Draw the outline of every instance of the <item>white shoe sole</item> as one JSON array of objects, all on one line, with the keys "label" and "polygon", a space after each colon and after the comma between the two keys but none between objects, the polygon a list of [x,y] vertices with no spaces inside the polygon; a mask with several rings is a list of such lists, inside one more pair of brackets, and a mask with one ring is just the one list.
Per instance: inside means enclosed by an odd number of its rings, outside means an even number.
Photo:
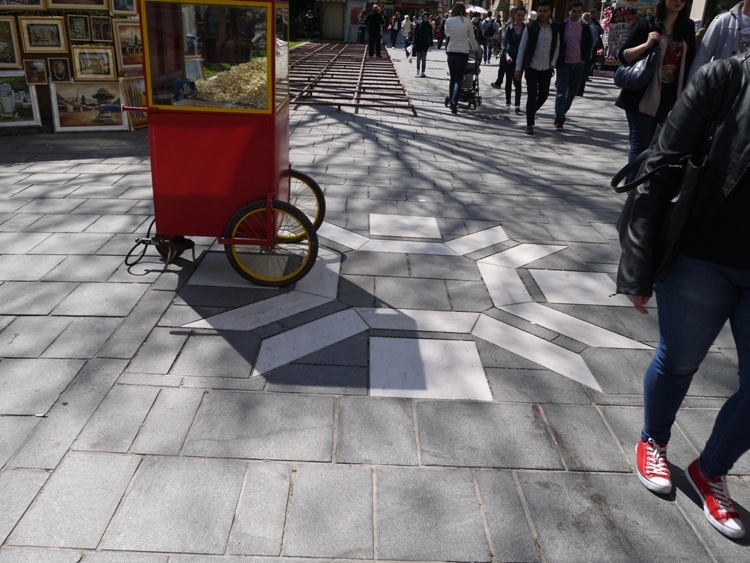
[{"label": "white shoe sole", "polygon": [[718,521],[711,515],[709,510],[698,487],[696,485],[691,478],[687,468],[685,468],[684,472],[688,481],[696,492],[703,503],[704,513],[710,524],[722,534],[732,539],[740,539],[744,537],[746,533],[745,529],[736,529],[728,527]]},{"label": "white shoe sole", "polygon": [[[673,488],[673,484],[671,483],[667,485],[660,485],[652,482],[645,478],[636,467],[636,472],[641,483],[649,490],[655,493],[660,494],[666,495],[671,493]],[[636,458],[637,456],[637,444],[636,446]]]}]

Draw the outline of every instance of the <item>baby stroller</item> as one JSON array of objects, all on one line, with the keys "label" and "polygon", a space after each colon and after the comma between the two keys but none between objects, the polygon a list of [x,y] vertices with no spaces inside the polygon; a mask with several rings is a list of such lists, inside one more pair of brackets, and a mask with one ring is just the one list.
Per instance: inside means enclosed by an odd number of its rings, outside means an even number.
[{"label": "baby stroller", "polygon": [[[482,97],[479,93],[479,81],[480,67],[482,59],[482,51],[470,52],[468,62],[461,86],[459,96],[459,102],[467,103],[468,109],[473,110],[482,104]],[[446,95],[445,102],[446,107],[450,107],[450,97]]]}]

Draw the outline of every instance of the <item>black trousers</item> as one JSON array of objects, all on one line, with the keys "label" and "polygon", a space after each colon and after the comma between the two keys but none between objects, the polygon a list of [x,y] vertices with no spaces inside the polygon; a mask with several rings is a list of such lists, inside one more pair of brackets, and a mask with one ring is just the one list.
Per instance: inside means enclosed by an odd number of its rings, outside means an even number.
[{"label": "black trousers", "polygon": [[526,110],[527,126],[533,126],[535,123],[535,115],[546,101],[549,95],[550,86],[553,73],[552,69],[541,71],[529,68],[524,71],[526,79],[527,91],[527,103]]},{"label": "black trousers", "polygon": [[368,52],[369,56],[375,55],[379,57],[381,56],[381,50],[382,38],[381,34],[369,32],[369,36],[368,47]]}]

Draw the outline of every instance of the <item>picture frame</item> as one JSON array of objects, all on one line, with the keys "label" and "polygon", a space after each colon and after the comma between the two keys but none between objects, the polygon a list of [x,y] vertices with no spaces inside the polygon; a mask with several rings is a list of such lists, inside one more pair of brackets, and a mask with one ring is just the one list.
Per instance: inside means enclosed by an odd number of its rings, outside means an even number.
[{"label": "picture frame", "polygon": [[113,40],[112,18],[105,16],[90,16],[92,41],[97,42],[112,42]]},{"label": "picture frame", "polygon": [[202,59],[199,57],[185,57],[185,79],[191,81],[199,80],[204,78],[204,74],[203,70]]},{"label": "picture frame", "polygon": [[[123,104],[132,107],[142,107],[146,105],[146,99],[145,80],[142,75],[137,77],[128,77],[120,78],[120,84],[122,95]],[[127,111],[126,115],[128,124],[131,130],[139,129],[148,125],[148,117],[146,112]]]},{"label": "picture frame", "polygon": [[50,58],[47,60],[49,68],[49,82],[68,82],[72,80],[72,77],[70,67],[70,63],[68,58]]},{"label": "picture frame", "polygon": [[41,119],[36,92],[36,87],[26,83],[26,78],[22,69],[12,71],[0,71],[0,127],[10,127],[41,126]]},{"label": "picture frame", "polygon": [[67,22],[68,38],[70,42],[91,42],[91,30],[89,16],[77,14],[69,14],[66,16]]},{"label": "picture frame", "polygon": [[117,79],[116,66],[114,48],[105,46],[94,46],[72,45],[71,50],[73,62],[73,74],[75,80],[86,81],[104,81]]},{"label": "picture frame", "polygon": [[48,83],[47,72],[47,66],[44,59],[23,59],[23,68],[27,84],[32,85],[45,85]]},{"label": "picture frame", "polygon": [[114,30],[115,44],[118,66],[121,70],[142,69],[143,63],[143,46],[140,23],[136,20],[129,20],[127,21],[116,21]]},{"label": "picture frame", "polygon": [[109,0],[45,0],[47,9],[50,10],[74,10],[78,11],[89,10],[94,10],[105,11],[109,10]]},{"label": "picture frame", "polygon": [[15,23],[15,17],[0,17],[0,69],[16,69],[21,67],[19,43]]},{"label": "picture frame", "polygon": [[67,52],[67,45],[65,39],[63,16],[53,16],[51,17],[18,17],[21,30],[22,43],[25,53],[44,53]]},{"label": "picture frame", "polygon": [[43,0],[0,0],[0,10],[4,11],[9,10],[36,11],[41,11],[46,10],[46,6]]},{"label": "picture frame", "polygon": [[111,13],[116,16],[133,16],[138,14],[137,7],[137,0],[111,0]]},{"label": "picture frame", "polygon": [[74,82],[51,82],[49,86],[53,113],[53,125],[55,132],[86,131],[127,130],[127,124],[122,112],[116,111],[106,111],[99,108],[103,104],[120,104],[122,98],[118,82],[105,81],[88,83]]}]

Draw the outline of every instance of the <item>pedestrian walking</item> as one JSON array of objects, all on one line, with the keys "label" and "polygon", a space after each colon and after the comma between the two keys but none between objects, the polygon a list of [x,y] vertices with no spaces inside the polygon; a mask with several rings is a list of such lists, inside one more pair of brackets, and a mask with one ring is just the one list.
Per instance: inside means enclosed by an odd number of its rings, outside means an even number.
[{"label": "pedestrian walking", "polygon": [[490,14],[486,14],[481,24],[482,36],[483,58],[485,63],[489,63],[492,55],[492,50],[499,27],[495,20],[491,16]]},{"label": "pedestrian walking", "polygon": [[446,46],[448,67],[450,76],[449,87],[450,109],[453,114],[457,113],[457,106],[463,79],[467,67],[470,50],[477,53],[479,49],[475,39],[474,28],[471,20],[467,17],[464,2],[456,2],[451,10],[451,15],[445,22],[445,34],[450,41]]},{"label": "pedestrian walking", "polygon": [[416,58],[416,76],[425,77],[426,68],[427,52],[432,49],[433,37],[433,28],[429,18],[429,12],[422,12],[421,20],[416,26],[413,35],[413,54]]},{"label": "pedestrian walking", "polygon": [[750,47],[750,1],[745,1],[737,4],[727,12],[717,15],[707,29],[699,46],[694,60],[690,68],[689,77],[693,75],[701,66],[712,60],[727,58],[747,51]]},{"label": "pedestrian walking", "polygon": [[522,73],[526,75],[527,95],[526,117],[527,123],[525,132],[530,135],[534,135],[535,115],[548,98],[551,81],[559,52],[559,30],[557,24],[551,20],[551,5],[550,0],[540,0],[537,6],[537,18],[524,28],[513,79],[520,80]]},{"label": "pedestrian walking", "polygon": [[404,18],[402,27],[403,45],[406,55],[406,57],[410,55],[409,51],[409,47],[412,42],[412,23],[409,15],[404,15]]},{"label": "pedestrian walking", "polygon": [[[496,82],[491,83],[492,88],[501,88],[506,74],[503,53],[501,53]],[[515,23],[515,17],[518,7],[512,5],[509,11],[509,15],[508,22],[502,32],[501,42],[503,40],[508,27],[512,27]],[[523,9],[525,17],[526,12],[525,7],[519,6]]]},{"label": "pedestrian walking", "polygon": [[437,49],[440,50],[442,46],[444,39],[446,43],[446,48],[447,50],[448,41],[445,37],[445,23],[447,19],[446,17],[442,17],[439,24],[436,28]]},{"label": "pedestrian walking", "polygon": [[368,33],[368,53],[369,57],[378,56],[376,57],[381,57],[382,34],[385,23],[385,19],[380,12],[380,7],[375,5],[372,12],[365,18],[365,23]]},{"label": "pedestrian walking", "polygon": [[586,82],[590,80],[590,77],[593,73],[593,68],[596,61],[596,54],[599,49],[603,47],[601,36],[603,33],[603,28],[594,19],[590,12],[584,12],[582,16],[583,21],[588,24],[592,35],[593,45],[591,56],[585,65],[584,77],[581,81],[577,95],[582,97],[584,95]]},{"label": "pedestrian walking", "polygon": [[525,27],[526,9],[522,6],[518,6],[515,12],[515,21],[506,28],[503,38],[503,47],[501,55],[501,65],[504,69],[506,77],[506,84],[505,88],[506,100],[506,109],[510,110],[513,87],[515,89],[515,110],[516,114],[521,114],[520,104],[522,87],[521,78],[515,76],[517,58],[521,41]]},{"label": "pedestrian walking", "polygon": [[[622,251],[617,277],[617,291],[628,296],[638,311],[645,314],[650,295],[655,291],[658,310],[659,344],[644,377],[644,422],[636,450],[637,475],[642,484],[654,493],[669,494],[673,487],[667,452],[671,429],[692,379],[728,319],[736,346],[739,374],[738,390],[722,405],[700,456],[685,469],[685,476],[701,498],[707,520],[721,533],[733,539],[745,536],[745,526],[727,488],[726,477],[737,460],[750,449],[750,252],[750,149],[746,139],[750,126],[750,54],[714,62],[699,68],[667,118],[657,144],[644,164],[646,173],[704,150],[707,137],[714,135],[700,187],[703,200],[692,204],[685,227],[676,234],[664,220],[682,179],[682,167],[664,167],[632,192],[618,225]],[[663,264],[662,256],[676,254],[675,262]],[[666,240],[677,239],[673,248],[664,248]],[[657,247],[664,250],[656,256]]]},{"label": "pedestrian walking", "polygon": [[389,28],[391,48],[395,48],[396,46],[397,40],[401,30],[402,23],[401,19],[400,12],[395,12],[390,21]]}]

